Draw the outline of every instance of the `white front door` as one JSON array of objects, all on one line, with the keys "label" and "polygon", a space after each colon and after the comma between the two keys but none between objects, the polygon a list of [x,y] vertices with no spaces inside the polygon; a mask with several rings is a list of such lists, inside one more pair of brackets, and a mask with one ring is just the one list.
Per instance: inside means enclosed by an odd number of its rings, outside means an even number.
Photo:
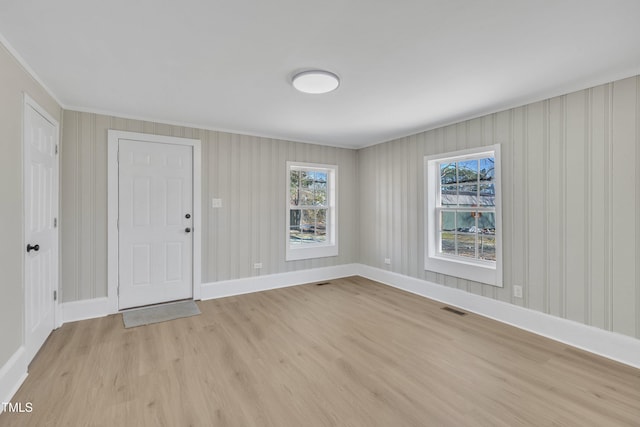
[{"label": "white front door", "polygon": [[193,296],[193,171],[193,148],[189,146],[119,139],[119,195],[118,212],[119,282],[119,309],[123,309],[169,301],[189,298]]},{"label": "white front door", "polygon": [[24,127],[23,131],[24,157],[24,179],[25,221],[24,225],[25,253],[24,263],[25,297],[25,343],[27,354],[27,360],[31,360],[36,354],[55,326],[55,309],[54,292],[57,292],[58,280],[58,233],[57,229],[58,195],[58,161],[57,154],[58,124],[51,118],[45,118],[46,113],[32,101],[26,97],[24,108]]}]

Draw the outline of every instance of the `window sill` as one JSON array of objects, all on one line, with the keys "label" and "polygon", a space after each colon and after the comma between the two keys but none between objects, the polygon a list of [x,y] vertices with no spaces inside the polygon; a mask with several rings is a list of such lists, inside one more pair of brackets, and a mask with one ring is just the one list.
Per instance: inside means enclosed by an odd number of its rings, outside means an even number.
[{"label": "window sill", "polygon": [[501,269],[499,265],[485,264],[469,262],[446,257],[432,256],[427,256],[425,260],[425,270],[465,279],[490,285],[498,287],[503,287]]},{"label": "window sill", "polygon": [[290,261],[308,259],[338,256],[338,245],[324,245],[322,246],[302,247],[292,248],[288,245],[286,252],[286,256],[285,260]]}]

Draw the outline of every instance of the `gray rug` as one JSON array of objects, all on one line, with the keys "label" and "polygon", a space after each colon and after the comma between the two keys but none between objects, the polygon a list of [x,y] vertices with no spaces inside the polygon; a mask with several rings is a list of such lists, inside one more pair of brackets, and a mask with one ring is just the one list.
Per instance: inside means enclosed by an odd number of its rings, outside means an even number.
[{"label": "gray rug", "polygon": [[129,328],[172,320],[187,317],[198,315],[201,313],[197,305],[193,300],[169,303],[150,307],[130,310],[123,312],[123,319],[125,328]]}]

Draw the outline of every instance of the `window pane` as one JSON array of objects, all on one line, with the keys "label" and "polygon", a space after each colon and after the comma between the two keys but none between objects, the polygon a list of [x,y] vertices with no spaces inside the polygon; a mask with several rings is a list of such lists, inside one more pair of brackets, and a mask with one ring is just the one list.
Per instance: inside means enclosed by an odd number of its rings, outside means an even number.
[{"label": "window pane", "polygon": [[456,216],[457,226],[457,232],[475,232],[476,223],[475,216],[475,212],[469,211],[459,211]]},{"label": "window pane", "polygon": [[440,237],[440,244],[441,252],[445,254],[456,255],[455,240],[455,232],[456,224],[455,226],[456,211],[442,211],[440,224],[441,228]]},{"label": "window pane", "polygon": [[495,206],[495,184],[480,184],[480,191],[479,206]]},{"label": "window pane", "polygon": [[495,247],[496,245],[495,234],[491,235],[483,234],[478,235],[479,243],[479,259],[491,261],[496,261],[496,251]]},{"label": "window pane", "polygon": [[290,173],[290,204],[293,206],[297,206],[299,203],[299,171],[291,170]]},{"label": "window pane", "polygon": [[452,185],[441,186],[441,206],[456,206],[458,198],[457,197],[457,185],[454,184]]},{"label": "window pane", "polygon": [[458,198],[458,202],[459,206],[477,206],[478,202],[477,191],[479,186],[475,185],[460,185]]},{"label": "window pane", "polygon": [[441,230],[444,231],[455,231],[456,227],[455,220],[456,213],[453,211],[442,211],[441,214]]},{"label": "window pane", "polygon": [[300,185],[304,188],[309,188],[309,185],[311,185],[311,177],[309,176],[310,172],[309,171],[301,170],[300,173]]},{"label": "window pane", "polygon": [[440,233],[441,239],[440,238],[441,246],[441,251],[443,254],[454,255],[456,254],[455,247],[455,232],[448,232],[444,231]]},{"label": "window pane", "polygon": [[[476,239],[477,233],[470,231],[465,231],[456,233],[457,243],[458,255],[471,258],[475,258],[476,256],[475,247],[476,243]],[[475,229],[475,226],[472,228]]]},{"label": "window pane", "polygon": [[325,242],[326,240],[327,211],[327,209],[317,209],[316,212],[316,223],[314,231],[315,231],[315,240],[318,242]]},{"label": "window pane", "polygon": [[457,241],[458,255],[468,257],[475,258],[476,256],[475,252],[476,234],[477,230],[476,223],[475,212],[468,211],[464,212],[457,212],[456,218],[457,224]]},{"label": "window pane", "polygon": [[484,158],[479,160],[480,165],[479,173],[481,181],[493,181],[495,178],[495,158]]},{"label": "window pane", "polygon": [[297,209],[290,209],[290,223],[289,236],[289,240],[291,244],[299,244],[301,241],[300,225],[301,217],[301,211]]},{"label": "window pane", "polygon": [[302,216],[300,228],[303,242],[313,242],[313,238],[315,233],[315,228],[316,214],[315,210],[302,210]]},{"label": "window pane", "polygon": [[491,212],[483,212],[479,213],[478,224],[479,232],[487,234],[495,234],[495,213]]},{"label": "window pane", "polygon": [[300,173],[301,187],[304,189],[308,189],[312,188],[313,181],[314,177],[314,173],[310,171],[301,170]]},{"label": "window pane", "polygon": [[316,172],[313,186],[314,190],[314,194],[313,205],[322,206],[327,206],[327,172]]},{"label": "window pane", "polygon": [[458,178],[459,182],[477,182],[478,178],[478,160],[470,160],[466,161],[458,162]]},{"label": "window pane", "polygon": [[302,206],[309,205],[313,204],[313,172],[303,170],[299,170],[299,176],[300,184],[298,192],[299,200],[298,205]]},{"label": "window pane", "polygon": [[325,184],[327,183],[327,172],[323,171],[318,171],[316,172],[315,173],[315,178],[314,182],[316,185]]},{"label": "window pane", "polygon": [[441,163],[440,168],[441,184],[449,184],[457,182],[456,171],[456,165],[455,161],[450,163]]},{"label": "window pane", "polygon": [[312,204],[313,202],[313,192],[309,190],[300,190],[300,196],[299,205],[302,206],[307,206]]}]

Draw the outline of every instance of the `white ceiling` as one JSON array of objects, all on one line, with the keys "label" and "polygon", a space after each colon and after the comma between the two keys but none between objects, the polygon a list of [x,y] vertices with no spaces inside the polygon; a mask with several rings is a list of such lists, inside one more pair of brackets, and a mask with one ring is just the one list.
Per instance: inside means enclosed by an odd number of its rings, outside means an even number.
[{"label": "white ceiling", "polygon": [[[307,142],[357,148],[640,73],[640,0],[439,0],[107,0],[0,0],[0,34],[66,108]],[[341,76],[341,86],[332,93],[321,95],[298,94],[289,83],[294,72],[312,68],[326,69]]]}]

